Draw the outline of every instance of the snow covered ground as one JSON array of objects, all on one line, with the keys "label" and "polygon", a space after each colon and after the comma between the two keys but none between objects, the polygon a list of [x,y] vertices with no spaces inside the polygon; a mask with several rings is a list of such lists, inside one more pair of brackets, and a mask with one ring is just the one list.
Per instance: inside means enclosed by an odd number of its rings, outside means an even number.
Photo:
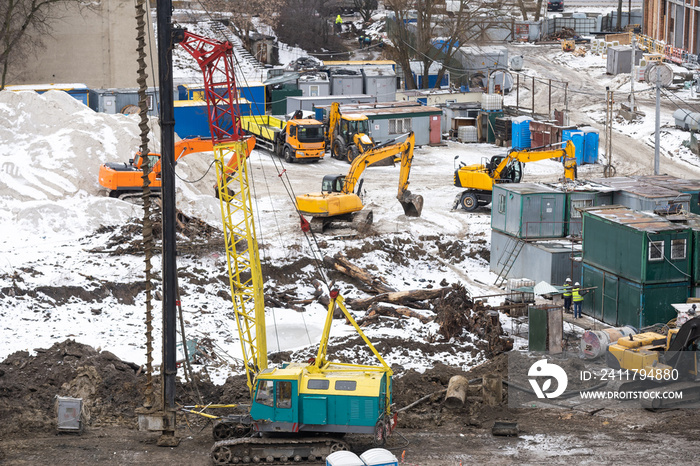
[{"label": "snow covered ground", "polygon": [[[97,182],[98,167],[105,162],[127,161],[138,148],[137,117],[96,113],[62,92],[35,93],[2,91],[0,99],[0,359],[18,350],[30,351],[69,338],[111,351],[124,360],[145,363],[144,323],[143,256],[105,253],[105,246],[125,232],[124,226],[141,217],[141,207],[107,196]],[[488,261],[479,253],[490,249],[490,217],[487,210],[473,215],[450,209],[459,190],[451,185],[456,160],[473,164],[504,150],[491,145],[448,143],[442,147],[417,147],[411,177],[411,191],[424,197],[425,203],[421,218],[405,218],[395,198],[399,167],[373,167],[365,171],[365,205],[374,210],[374,234],[361,238],[341,232],[322,237],[323,254],[352,253],[355,263],[384,277],[396,289],[407,290],[460,282],[475,296],[493,294],[494,275],[488,271]],[[278,175],[286,168],[284,176],[295,195],[319,190],[323,175],[347,172],[347,163],[328,158],[316,164],[284,165],[264,150],[255,150],[250,158],[263,266],[291,271],[294,284],[284,283],[279,277],[268,280],[266,292],[283,290],[303,300],[312,297],[315,272],[308,259],[311,255],[290,198]],[[181,296],[189,338],[210,338],[218,352],[234,360],[242,355],[225,278],[225,258],[220,249],[178,256]],[[215,181],[210,152],[186,156],[177,166],[177,208],[219,229],[219,206],[211,191]],[[319,341],[326,310],[318,302],[303,306],[303,312],[271,306],[267,308],[268,345],[271,351],[309,350]],[[384,355],[388,363],[421,369],[437,361],[466,367],[484,361],[481,353],[472,354],[467,343],[458,351],[410,355],[398,348]],[[392,326],[368,328],[369,338],[398,337],[427,342],[435,338],[436,324],[423,325],[413,318]],[[603,59],[548,52],[556,65],[591,74],[602,81],[615,82],[600,69]],[[680,161],[700,167],[697,158],[682,148],[680,131],[666,127],[662,143],[664,155],[677,154]],[[559,162],[545,161],[526,165],[525,180],[555,180],[563,174]],[[616,124],[615,130],[647,140],[653,132],[653,111],[632,124]],[[198,77],[178,55],[176,80],[184,82]],[[356,287],[342,282],[337,285],[348,299],[367,295]],[[352,328],[336,320],[332,336],[351,335]],[[159,129],[154,122],[152,137],[154,150],[158,150]],[[221,382],[230,372],[226,367],[211,375]],[[157,324],[155,356],[159,354],[160,335]],[[154,270],[160,270],[160,256],[154,259]],[[299,51],[290,51],[287,58],[297,58]],[[580,169],[579,176],[599,167]],[[666,112],[664,122],[667,127],[671,121]],[[491,297],[491,305],[501,301]]]}]

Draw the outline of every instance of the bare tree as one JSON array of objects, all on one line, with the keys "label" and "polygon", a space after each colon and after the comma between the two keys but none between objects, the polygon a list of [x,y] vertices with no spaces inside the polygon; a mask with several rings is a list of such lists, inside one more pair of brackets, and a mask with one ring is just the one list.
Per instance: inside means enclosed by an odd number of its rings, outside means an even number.
[{"label": "bare tree", "polygon": [[52,22],[58,20],[69,5],[75,5],[82,7],[86,4],[81,0],[0,0],[0,67],[0,90],[5,88],[7,78],[12,64],[24,59],[38,47],[43,46],[41,38],[50,34]]},{"label": "bare tree", "polygon": [[440,64],[436,83],[438,87],[446,70],[446,65],[453,61],[460,46],[474,40],[484,33],[489,26],[482,16],[486,9],[480,0],[461,0],[451,3],[452,7],[449,13],[445,10],[445,2],[438,0],[386,0],[385,4],[387,8],[393,11],[395,18],[388,30],[393,49],[390,53],[405,71],[405,84],[407,89],[417,89],[416,83],[410,71],[410,61],[414,59],[422,62],[422,77],[423,87],[427,87],[430,65],[436,62]]},{"label": "bare tree", "polygon": [[259,32],[256,25],[263,24],[274,29],[277,25],[279,18],[284,15],[286,0],[206,0],[206,8],[210,11],[224,12],[228,15],[231,26],[234,30],[235,34],[242,40],[246,49],[251,50],[251,42],[250,38],[252,32]]},{"label": "bare tree", "polygon": [[364,22],[370,21],[372,15],[377,8],[378,4],[377,0],[353,0],[354,2],[355,8],[360,14]]}]

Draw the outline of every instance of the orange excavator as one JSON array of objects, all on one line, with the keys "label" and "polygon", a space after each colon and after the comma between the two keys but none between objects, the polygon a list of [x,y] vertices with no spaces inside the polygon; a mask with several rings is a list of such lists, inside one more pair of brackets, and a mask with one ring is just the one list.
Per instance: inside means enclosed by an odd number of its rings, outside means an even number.
[{"label": "orange excavator", "polygon": [[[159,195],[161,187],[161,166],[160,153],[150,153],[144,158],[138,151],[133,159],[130,159],[128,163],[120,163],[112,162],[101,165],[99,172],[99,182],[101,186],[109,190],[109,196],[122,199],[141,196],[142,188],[143,162],[153,164],[149,175],[151,195]],[[186,155],[193,153],[213,151],[212,139],[192,138],[182,140],[174,144],[175,162]],[[234,154],[225,167],[225,172],[229,173],[238,169],[238,162]],[[254,139],[247,144],[254,147]],[[248,147],[249,154],[253,147]]]}]

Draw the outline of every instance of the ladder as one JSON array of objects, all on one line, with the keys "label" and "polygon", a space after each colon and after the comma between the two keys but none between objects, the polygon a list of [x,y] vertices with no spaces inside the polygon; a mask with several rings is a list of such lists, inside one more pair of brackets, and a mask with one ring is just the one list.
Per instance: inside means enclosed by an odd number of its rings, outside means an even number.
[{"label": "ladder", "polygon": [[525,244],[524,240],[516,236],[511,236],[504,249],[503,253],[497,262],[497,266],[502,265],[495,283],[496,286],[502,286],[507,278],[508,274],[515,262]]}]

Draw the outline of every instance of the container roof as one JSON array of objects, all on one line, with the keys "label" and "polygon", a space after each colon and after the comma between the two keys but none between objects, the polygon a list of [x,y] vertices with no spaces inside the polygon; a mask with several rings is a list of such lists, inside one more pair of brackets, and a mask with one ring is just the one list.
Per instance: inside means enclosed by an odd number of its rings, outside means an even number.
[{"label": "container roof", "polygon": [[598,183],[616,188],[620,190],[646,198],[675,198],[681,196],[688,196],[681,193],[677,190],[643,181],[639,179],[631,177],[614,177],[612,178],[601,178],[592,180]]},{"label": "container roof", "polygon": [[561,191],[552,187],[543,184],[531,183],[502,183],[493,186],[498,187],[508,191],[515,192],[522,194],[529,194],[552,193],[562,193]]},{"label": "container roof", "polygon": [[689,226],[675,224],[662,217],[650,212],[636,211],[623,206],[615,205],[609,206],[600,206],[584,208],[580,209],[583,214],[599,217],[614,223],[620,224],[635,230],[649,232],[673,231],[686,230]]},{"label": "container roof", "polygon": [[640,176],[634,177],[638,180],[650,184],[652,184],[680,191],[700,191],[700,180],[696,179],[683,179],[668,175],[650,175],[646,176]]}]

